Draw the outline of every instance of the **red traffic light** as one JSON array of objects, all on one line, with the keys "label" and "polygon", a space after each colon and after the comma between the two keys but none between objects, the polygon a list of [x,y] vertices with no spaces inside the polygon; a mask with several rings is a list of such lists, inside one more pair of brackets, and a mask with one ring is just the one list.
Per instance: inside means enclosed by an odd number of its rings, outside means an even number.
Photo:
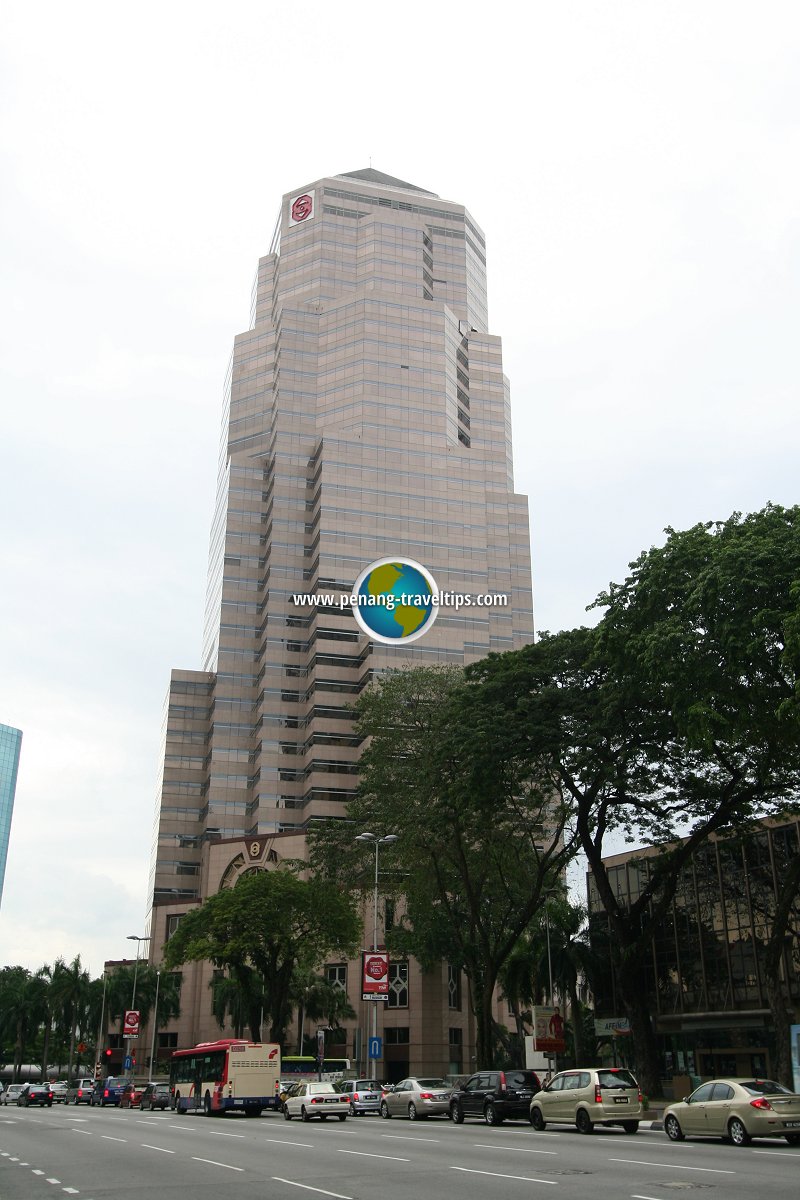
[{"label": "red traffic light", "polygon": [[112,1055],[112,1049],[107,1047],[104,1051],[104,1057],[109,1060]]}]

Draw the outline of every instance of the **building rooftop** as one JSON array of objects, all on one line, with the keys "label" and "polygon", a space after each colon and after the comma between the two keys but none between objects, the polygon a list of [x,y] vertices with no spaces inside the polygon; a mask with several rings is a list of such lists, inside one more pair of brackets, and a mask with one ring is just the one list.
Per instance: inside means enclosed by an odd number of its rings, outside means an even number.
[{"label": "building rooftop", "polygon": [[345,172],[335,177],[342,178],[355,179],[372,184],[412,191],[437,198],[435,193],[369,167],[365,169]]}]

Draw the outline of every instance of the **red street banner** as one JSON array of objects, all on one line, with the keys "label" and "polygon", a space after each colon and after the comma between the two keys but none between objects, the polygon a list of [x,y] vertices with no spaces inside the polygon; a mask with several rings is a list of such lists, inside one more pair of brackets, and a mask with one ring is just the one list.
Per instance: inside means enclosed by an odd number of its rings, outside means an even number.
[{"label": "red street banner", "polygon": [[138,1038],[139,1034],[140,1020],[140,1014],[139,1010],[126,1010],[124,1014],[123,1029],[123,1037],[128,1038]]},{"label": "red street banner", "polygon": [[385,952],[371,951],[362,953],[362,1000],[382,1001],[388,1003],[389,981],[389,955]]}]

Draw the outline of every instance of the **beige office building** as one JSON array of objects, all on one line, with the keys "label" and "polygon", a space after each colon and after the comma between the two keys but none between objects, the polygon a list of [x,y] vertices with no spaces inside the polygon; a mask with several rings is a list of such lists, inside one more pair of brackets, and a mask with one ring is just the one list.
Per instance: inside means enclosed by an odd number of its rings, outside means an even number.
[{"label": "beige office building", "polygon": [[[215,515],[211,533],[203,669],[173,671],[164,722],[162,781],[155,822],[150,887],[151,961],[158,964],[163,944],[186,909],[248,870],[302,855],[306,828],[318,818],[341,814],[357,783],[359,749],[348,707],[376,675],[404,664],[464,663],[532,641],[533,623],[527,500],[513,488],[510,404],[500,338],[488,332],[485,237],[465,208],[408,183],[368,169],[314,181],[285,195],[269,253],[260,260],[253,292],[251,328],[236,338],[225,393]],[[462,981],[447,967],[427,975],[404,963],[393,967],[393,1000],[380,1015],[387,1057],[378,1074],[469,1068],[472,1035]],[[417,563],[440,592],[471,597],[471,606],[440,605],[434,621],[424,612],[401,610],[399,636],[371,637],[340,597],[349,595],[364,570],[383,559],[413,572]],[[182,1018],[158,1035],[162,1049],[222,1036],[211,1011],[210,967],[185,969]],[[326,964],[361,1011],[357,964]],[[347,1054],[362,1053],[356,1029],[348,1029]],[[310,604],[298,598],[328,594],[334,602]]]}]

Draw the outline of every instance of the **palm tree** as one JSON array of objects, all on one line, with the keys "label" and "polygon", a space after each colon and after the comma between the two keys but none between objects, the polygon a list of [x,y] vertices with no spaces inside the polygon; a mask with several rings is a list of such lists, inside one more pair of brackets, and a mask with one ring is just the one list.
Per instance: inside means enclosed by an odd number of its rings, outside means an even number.
[{"label": "palm tree", "polygon": [[303,1054],[303,1032],[306,1018],[316,1023],[324,1020],[333,1030],[341,1030],[341,1020],[353,1020],[357,1015],[350,1004],[344,989],[331,983],[328,979],[307,971],[296,974],[292,982],[291,991],[292,999],[298,1010],[298,1053]]},{"label": "palm tree", "polygon": [[54,1008],[61,1013],[69,1037],[68,1076],[72,1079],[75,1044],[78,1025],[88,1004],[90,979],[87,971],[82,966],[79,955],[67,966],[60,958],[55,964],[50,991]]}]

